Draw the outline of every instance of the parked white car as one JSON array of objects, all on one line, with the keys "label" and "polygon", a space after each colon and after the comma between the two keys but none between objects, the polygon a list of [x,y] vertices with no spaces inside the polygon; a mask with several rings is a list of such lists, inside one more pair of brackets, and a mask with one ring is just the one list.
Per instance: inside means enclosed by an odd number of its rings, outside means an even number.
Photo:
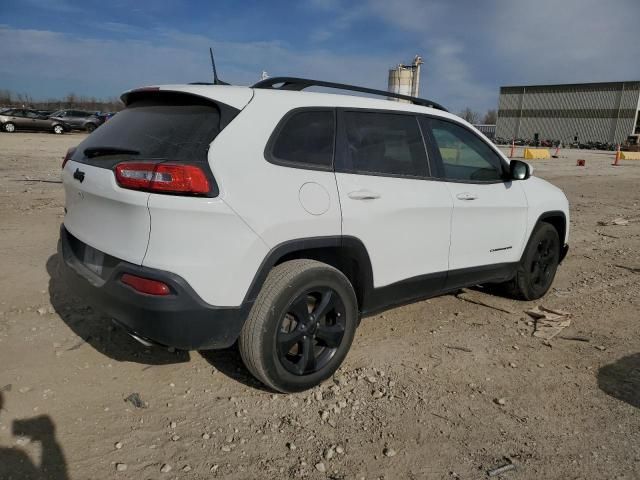
[{"label": "parked white car", "polygon": [[508,159],[471,125],[431,101],[406,97],[407,103],[349,95],[301,92],[308,86],[336,87],[388,96],[393,94],[343,85],[289,78],[274,78],[249,87],[192,84],[141,88],[122,95],[127,108],[67,153],[62,174],[66,195],[66,213],[61,230],[61,250],[66,281],[87,301],[103,309],[139,341],[187,349],[227,348],[237,342],[246,367],[265,385],[282,392],[304,391],[330,377],[346,357],[360,317],[463,287],[489,283],[503,283],[514,295],[531,300],[545,295],[567,250],[569,223],[568,201],[560,189],[532,175],[528,163]]}]

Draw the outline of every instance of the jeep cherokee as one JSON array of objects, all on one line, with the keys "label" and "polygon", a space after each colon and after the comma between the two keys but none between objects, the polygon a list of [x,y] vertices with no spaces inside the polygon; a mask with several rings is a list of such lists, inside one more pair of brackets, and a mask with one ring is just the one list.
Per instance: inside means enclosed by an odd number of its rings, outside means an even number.
[{"label": "jeep cherokee", "polygon": [[[544,296],[552,283],[558,265],[566,254],[569,225],[568,201],[562,191],[534,175],[528,163],[508,159],[474,127],[431,101],[361,88],[285,77],[265,80],[251,87],[196,84],[147,87],[126,92],[122,97],[126,108],[66,154],[62,175],[67,200],[60,245],[65,280],[90,303],[99,307],[138,340],[183,349],[220,349],[237,343],[245,365],[262,383],[280,392],[294,392],[313,387],[333,374],[347,356],[360,317],[463,287],[488,283],[502,283],[515,296],[529,300]],[[302,92],[311,85],[397,97],[405,103],[352,95]]]}]

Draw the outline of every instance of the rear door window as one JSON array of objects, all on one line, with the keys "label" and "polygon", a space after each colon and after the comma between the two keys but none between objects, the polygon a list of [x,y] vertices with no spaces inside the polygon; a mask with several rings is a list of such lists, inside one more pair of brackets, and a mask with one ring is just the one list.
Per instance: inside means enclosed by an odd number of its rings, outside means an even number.
[{"label": "rear door window", "polygon": [[288,116],[277,130],[274,139],[271,143],[271,149],[267,148],[267,157],[271,163],[302,168],[319,169],[331,169],[333,162],[335,127],[334,110],[322,110],[314,109],[295,112]]},{"label": "rear door window", "polygon": [[222,129],[221,108],[225,108],[225,119],[230,114],[234,116],[238,111],[226,105],[219,105],[212,101],[191,95],[167,92],[137,99],[85,139],[78,147],[73,157],[74,161],[110,168],[124,157],[140,160],[168,161],[173,162],[206,162],[210,144]]},{"label": "rear door window", "polygon": [[344,111],[342,115],[345,141],[342,146],[341,161],[336,170],[351,173],[412,177],[428,177],[428,163],[424,144],[416,116],[402,114],[359,111]]}]

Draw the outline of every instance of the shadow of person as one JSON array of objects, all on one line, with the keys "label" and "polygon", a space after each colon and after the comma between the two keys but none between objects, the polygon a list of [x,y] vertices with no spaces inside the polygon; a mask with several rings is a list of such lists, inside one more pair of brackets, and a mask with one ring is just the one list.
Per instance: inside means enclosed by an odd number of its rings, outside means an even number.
[{"label": "shadow of person", "polygon": [[131,362],[149,365],[163,365],[187,362],[191,359],[188,351],[171,352],[163,348],[146,348],[133,339],[121,328],[114,325],[111,319],[96,312],[70,291],[62,278],[59,271],[61,259],[59,254],[54,254],[47,260],[46,267],[49,277],[49,292],[50,302],[55,311],[69,328],[83,340],[70,346],[66,350],[74,350],[80,348],[87,343],[100,353],[117,361]]},{"label": "shadow of person", "polygon": [[600,389],[609,395],[625,402],[637,408],[640,408],[640,353],[636,353],[622,358],[611,364],[606,365],[600,368],[598,374],[598,385]]},{"label": "shadow of person", "polygon": [[[20,449],[0,447],[0,479],[7,480],[68,480],[67,465],[62,450],[55,438],[55,426],[50,417],[46,415],[13,421],[12,428],[12,433],[17,436],[27,437],[34,442],[40,442],[42,450],[40,466],[35,465],[27,454]],[[0,391],[0,414],[2,413],[3,403],[3,395]]]}]

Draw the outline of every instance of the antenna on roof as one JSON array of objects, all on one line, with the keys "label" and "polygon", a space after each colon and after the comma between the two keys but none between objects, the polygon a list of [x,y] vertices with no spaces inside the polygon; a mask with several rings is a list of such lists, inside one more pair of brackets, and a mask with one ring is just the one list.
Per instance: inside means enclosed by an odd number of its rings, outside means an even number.
[{"label": "antenna on roof", "polygon": [[216,85],[229,85],[228,83],[223,81],[218,78],[217,72],[214,59],[213,51],[211,47],[210,48],[210,56],[213,73],[213,84]]}]

